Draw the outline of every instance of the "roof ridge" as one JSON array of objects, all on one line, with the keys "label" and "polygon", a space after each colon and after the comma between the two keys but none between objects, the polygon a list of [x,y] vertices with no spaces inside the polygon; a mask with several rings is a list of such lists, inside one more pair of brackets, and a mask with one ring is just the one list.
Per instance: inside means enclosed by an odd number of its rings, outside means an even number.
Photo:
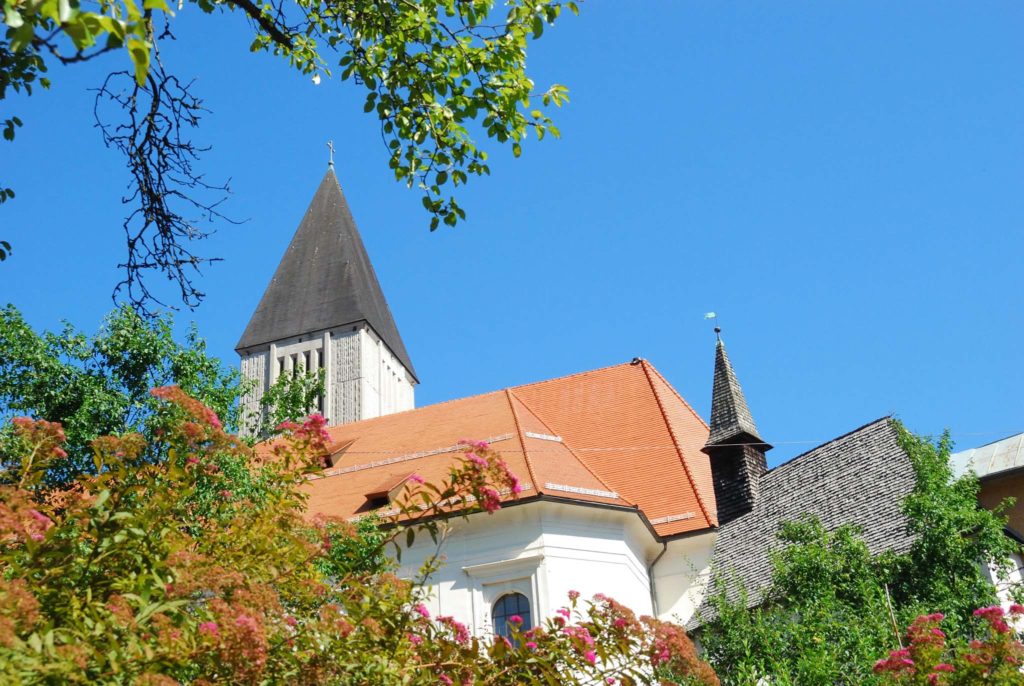
[{"label": "roof ridge", "polygon": [[812,453],[826,446],[849,437],[871,426],[887,421],[891,423],[894,419],[893,415],[886,415],[864,424],[839,436],[824,442],[768,470],[768,473],[773,473],[780,469],[787,467],[808,456]]},{"label": "roof ridge", "polygon": [[[625,497],[614,489],[598,474],[592,469],[584,459],[580,457],[566,441],[562,438],[562,444],[569,452],[581,465],[589,473],[610,492],[616,493],[619,499],[633,506],[637,505]],[[553,429],[548,424],[530,405],[508,388],[509,394],[521,403],[548,431],[553,433]],[[525,443],[523,445],[524,454],[526,452]],[[518,428],[518,417],[517,419],[517,430]]]},{"label": "roof ridge", "polygon": [[[600,372],[622,366],[628,366],[633,363],[626,362],[614,364],[548,379],[523,384],[519,384],[482,392],[471,395],[445,400],[388,414],[347,423],[328,428],[328,430],[352,426],[389,418],[408,413],[458,402],[477,399],[487,396],[552,382],[561,381],[572,378]],[[521,400],[517,394],[517,398]]]},{"label": "roof ridge", "polygon": [[981,445],[956,451],[956,453],[950,453],[953,454],[958,454],[980,449],[1002,442],[1016,438],[1020,439],[1024,439],[1024,432],[1016,432],[1018,433],[1011,434],[1002,438],[993,440]]},{"label": "roof ridge", "polygon": [[339,430],[392,418],[426,409],[463,401],[479,399],[487,396],[500,394],[505,389],[499,389],[474,395],[451,399],[418,407],[411,408],[390,413],[333,426],[327,428],[329,435],[332,430]]},{"label": "roof ridge", "polygon": [[[675,447],[677,454],[689,481],[708,526],[712,526],[712,519],[704,502],[698,487],[687,463],[681,447],[665,411],[662,401],[651,379],[650,370],[651,364],[641,358],[640,365],[644,371],[649,387],[653,395],[671,439]],[[666,385],[671,385],[665,380]]]},{"label": "roof ridge", "polygon": [[529,454],[526,448],[519,419],[512,401],[513,395],[511,389],[505,388],[505,395],[513,420],[517,438],[520,444],[531,482],[536,493],[542,493],[541,487],[536,478]]},{"label": "roof ridge", "polygon": [[627,366],[632,366],[633,362],[626,362],[608,365],[601,367],[568,374],[562,376],[511,386],[507,388],[512,389],[516,389],[540,385],[567,380],[573,378],[601,372],[618,367]]}]

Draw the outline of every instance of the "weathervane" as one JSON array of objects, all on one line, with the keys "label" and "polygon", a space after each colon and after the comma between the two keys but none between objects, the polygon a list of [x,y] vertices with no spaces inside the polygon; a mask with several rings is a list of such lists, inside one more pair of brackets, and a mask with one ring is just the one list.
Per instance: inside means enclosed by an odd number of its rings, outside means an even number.
[{"label": "weathervane", "polygon": [[334,149],[333,140],[328,140],[327,146],[329,149],[329,167],[334,168]]},{"label": "weathervane", "polygon": [[707,312],[704,316],[704,320],[714,320],[715,324],[714,331],[716,335],[716,338],[720,339],[721,328],[717,325],[718,321],[717,322],[718,317],[717,313],[712,311],[713,312]]}]

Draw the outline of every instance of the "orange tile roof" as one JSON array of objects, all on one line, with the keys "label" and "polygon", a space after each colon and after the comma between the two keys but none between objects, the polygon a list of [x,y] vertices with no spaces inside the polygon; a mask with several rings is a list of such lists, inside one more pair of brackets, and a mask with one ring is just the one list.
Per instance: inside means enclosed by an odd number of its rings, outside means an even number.
[{"label": "orange tile roof", "polygon": [[434,483],[447,476],[448,466],[461,455],[458,439],[488,440],[522,482],[521,499],[541,496],[637,508],[659,535],[670,536],[715,526],[715,502],[708,457],[700,451],[708,436],[708,427],[648,361],[639,361],[521,386],[331,428],[329,432],[335,447],[334,465],[308,482],[310,512],[350,518],[367,510],[367,494],[379,494],[385,486],[399,484],[414,472]]}]

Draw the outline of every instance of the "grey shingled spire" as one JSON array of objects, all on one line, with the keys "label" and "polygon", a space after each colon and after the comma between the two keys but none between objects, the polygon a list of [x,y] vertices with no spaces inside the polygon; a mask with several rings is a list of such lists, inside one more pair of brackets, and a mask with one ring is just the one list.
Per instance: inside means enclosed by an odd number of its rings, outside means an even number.
[{"label": "grey shingled spire", "polygon": [[719,336],[717,343],[713,387],[713,394],[710,421],[710,435],[707,442],[708,446],[725,443],[736,442],[748,443],[753,442],[764,443],[759,434],[741,388],[726,352],[724,344]]},{"label": "grey shingled spire", "polygon": [[237,351],[332,328],[366,321],[415,379],[415,372],[339,184],[332,165],[323,178],[274,275],[236,347]]},{"label": "grey shingled spire", "polygon": [[765,452],[771,448],[760,437],[742,391],[719,335],[717,342],[709,438],[703,450],[709,457],[716,500],[718,524],[723,525],[751,511],[759,497],[761,479],[767,470]]}]

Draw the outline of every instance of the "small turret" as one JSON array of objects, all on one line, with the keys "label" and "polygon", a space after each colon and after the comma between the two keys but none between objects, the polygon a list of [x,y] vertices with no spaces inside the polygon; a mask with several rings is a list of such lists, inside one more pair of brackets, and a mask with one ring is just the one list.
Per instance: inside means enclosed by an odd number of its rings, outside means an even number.
[{"label": "small turret", "polygon": [[738,380],[730,362],[720,335],[721,329],[715,328],[717,339],[709,438],[702,451],[709,455],[720,526],[752,510],[758,497],[760,480],[767,470],[765,453],[772,448],[760,437]]}]

